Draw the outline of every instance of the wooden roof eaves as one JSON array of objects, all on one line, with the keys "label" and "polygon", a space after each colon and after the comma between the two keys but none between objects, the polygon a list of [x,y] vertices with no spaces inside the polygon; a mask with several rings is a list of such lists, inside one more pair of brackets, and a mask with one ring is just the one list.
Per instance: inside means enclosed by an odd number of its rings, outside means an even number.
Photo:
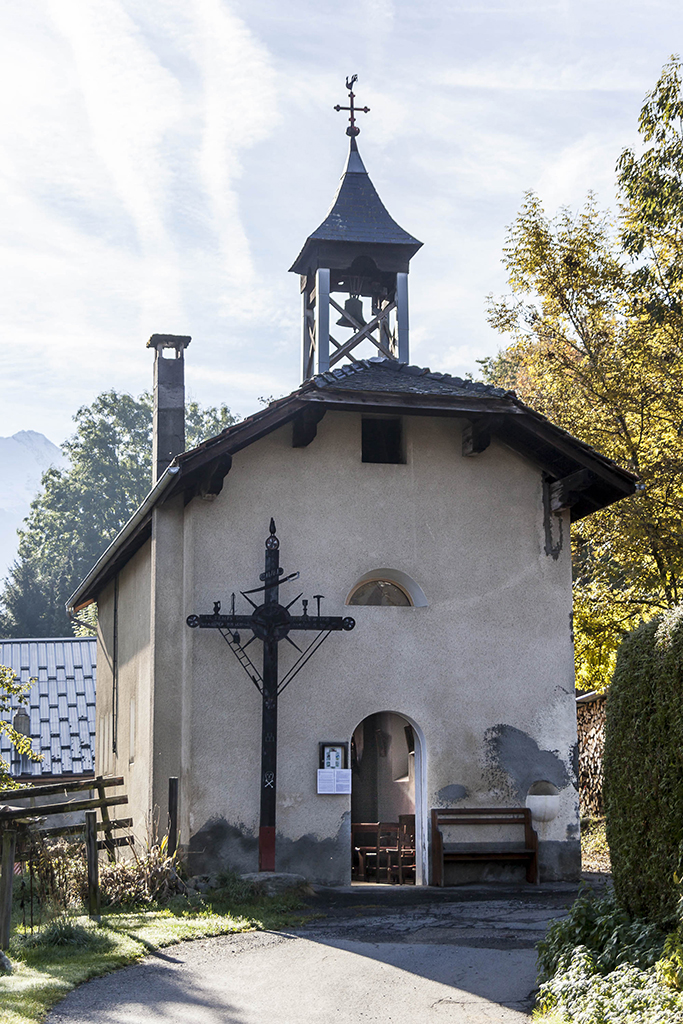
[{"label": "wooden roof eaves", "polygon": [[457,396],[446,394],[399,392],[390,392],[320,389],[322,390],[304,392],[299,396],[302,403],[323,403],[330,409],[364,412],[373,407],[380,409],[390,408],[394,413],[418,414],[422,412],[426,414],[440,414],[464,417],[488,414],[503,415],[521,415],[524,411],[511,400],[493,397],[473,396]]},{"label": "wooden roof eaves", "polygon": [[574,467],[588,468],[610,491],[611,495],[601,494],[595,507],[602,507],[634,492],[636,477],[593,449],[579,441],[515,399],[476,395],[460,396],[403,392],[362,391],[312,387],[305,385],[301,389],[242,422],[226,429],[222,434],[179,456],[175,461],[181,471],[160,500],[169,500],[188,487],[190,473],[195,474],[220,456],[233,455],[292,420],[303,409],[312,405],[323,405],[329,410],[365,412],[391,410],[394,414],[451,416],[459,418],[472,418],[484,415],[493,416],[491,431],[503,444],[532,461],[553,477],[559,478]]},{"label": "wooden roof eaves", "polygon": [[[575,464],[591,470],[620,492],[614,499],[634,492],[637,477],[557,427],[544,417],[513,399],[479,396],[461,396],[383,392],[335,391],[306,392],[300,396],[302,402],[322,402],[329,408],[336,408],[348,411],[366,411],[370,408],[390,408],[395,412],[437,414],[468,418],[473,416],[493,415],[491,431],[503,443],[541,465],[543,469],[554,475],[558,473],[557,466],[534,450],[533,444],[521,444],[519,434],[526,434],[553,449]],[[514,423],[514,437],[509,437],[510,428]]]},{"label": "wooden roof eaves", "polygon": [[[143,505],[151,501],[137,525],[115,548],[109,560],[73,596],[78,598],[77,606],[69,605],[75,610],[89,604],[151,535],[152,507],[191,489],[201,471],[216,459],[235,454],[288,422],[308,406],[322,404],[331,410],[367,412],[371,409],[392,411],[399,414],[452,416],[459,418],[474,418],[484,415],[494,416],[491,431],[501,442],[557,478],[565,472],[549,454],[554,450],[572,465],[589,469],[601,481],[600,496],[597,501],[592,494],[572,509],[572,518],[576,519],[634,493],[637,477],[576,439],[516,399],[481,395],[462,396],[432,393],[360,391],[317,387],[307,381],[300,389],[241,422],[225,429],[221,434],[176,457],[169,468],[174,477],[158,496],[150,494]],[[144,511],[142,505],[136,515]]]},{"label": "wooden roof eaves", "polygon": [[543,418],[530,410],[522,419],[516,419],[513,424],[508,424],[508,429],[512,426],[512,444],[517,443],[530,459],[534,459],[534,442],[540,443],[542,447],[553,450],[573,464],[588,469],[606,483],[620,492],[619,497],[632,494],[635,490],[637,479],[636,475],[624,469],[597,451],[584,444]]},{"label": "wooden roof eaves", "polygon": [[176,457],[173,463],[181,469],[176,480],[163,496],[164,503],[185,490],[190,474],[202,469],[218,458],[227,455],[232,456],[292,420],[304,407],[297,394],[295,399],[288,398],[248,419],[228,428],[216,437],[212,438],[193,449]]},{"label": "wooden roof eaves", "polygon": [[78,604],[73,607],[72,611],[77,612],[92,603],[102,591],[116,576],[151,536],[152,528],[152,512],[150,511],[147,516],[117,549],[110,560],[103,565],[101,570],[89,583],[87,589],[79,597]]}]

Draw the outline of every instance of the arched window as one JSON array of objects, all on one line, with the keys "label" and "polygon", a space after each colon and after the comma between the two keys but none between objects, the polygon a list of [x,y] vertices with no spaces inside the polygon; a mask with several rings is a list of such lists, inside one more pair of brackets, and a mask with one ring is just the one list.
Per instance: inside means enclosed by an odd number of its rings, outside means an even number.
[{"label": "arched window", "polygon": [[417,583],[404,573],[398,570],[383,568],[364,574],[354,585],[347,598],[346,605],[364,606],[425,607],[428,603],[422,590]]},{"label": "arched window", "polygon": [[375,605],[408,606],[413,605],[406,591],[394,582],[380,579],[363,582],[356,586],[348,597],[347,605]]}]

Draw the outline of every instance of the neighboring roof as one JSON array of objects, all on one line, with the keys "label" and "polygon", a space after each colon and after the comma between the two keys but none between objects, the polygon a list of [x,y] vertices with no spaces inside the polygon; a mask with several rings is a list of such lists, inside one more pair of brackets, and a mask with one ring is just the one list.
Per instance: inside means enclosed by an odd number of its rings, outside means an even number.
[{"label": "neighboring roof", "polygon": [[[4,733],[0,733],[0,757],[10,763],[12,775],[29,774],[39,777],[51,777],[65,775],[88,775],[94,773],[95,741],[96,638],[25,639],[0,641],[0,663],[11,668],[23,683],[36,679],[31,688],[29,704],[23,705],[30,714],[33,749],[44,755],[42,762],[31,762],[24,758],[23,765]],[[11,712],[0,716],[3,721],[12,721],[21,704],[14,697]]]},{"label": "neighboring roof", "polygon": [[328,410],[383,412],[393,415],[434,415],[458,417],[480,425],[496,439],[539,466],[551,480],[564,480],[585,469],[590,475],[590,486],[584,486],[579,500],[572,506],[572,519],[579,518],[633,493],[638,478],[521,402],[514,392],[382,358],[373,358],[347,364],[307,380],[297,390],[175,458],[151,492],[66,604],[71,609],[89,604],[151,534],[152,507],[182,493],[188,502],[197,494],[219,494],[234,454],[292,420],[301,429],[295,446],[304,446],[315,438],[316,424]]},{"label": "neighboring roof", "polygon": [[290,269],[298,273],[308,273],[309,254],[318,248],[312,242],[337,242],[406,247],[408,260],[423,244],[399,226],[390,215],[381,200],[365,168],[358,152],[355,138],[351,138],[349,156],[330,210],[322,223],[308,238],[301,252]]}]

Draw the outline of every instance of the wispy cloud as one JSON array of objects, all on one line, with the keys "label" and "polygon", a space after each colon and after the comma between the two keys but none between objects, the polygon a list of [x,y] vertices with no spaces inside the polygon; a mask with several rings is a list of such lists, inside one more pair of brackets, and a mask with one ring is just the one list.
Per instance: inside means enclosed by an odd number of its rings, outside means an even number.
[{"label": "wispy cloud", "polygon": [[331,108],[344,100],[344,77],[359,73],[358,98],[372,113],[363,115],[361,149],[373,179],[392,216],[426,243],[411,272],[412,357],[457,372],[476,368],[474,360],[499,344],[484,320],[484,295],[505,289],[499,251],[526,188],[536,188],[550,213],[562,203],[578,204],[592,187],[607,206],[612,201],[614,163],[623,146],[635,142],[637,108],[683,29],[683,9],[671,0],[646,7],[626,0],[536,2],[527,0],[360,0],[352,9],[306,0],[9,0],[0,7],[0,86],[5,102],[0,142],[0,250],[4,435],[26,427],[41,430],[59,442],[69,430],[72,411],[108,386],[140,393],[152,377],[144,342],[152,331],[190,333],[187,377],[196,397],[205,402],[226,401],[244,414],[252,410],[259,394],[279,394],[299,384],[299,282],[286,272],[308,233],[322,220],[336,186],[346,150],[345,117]]}]

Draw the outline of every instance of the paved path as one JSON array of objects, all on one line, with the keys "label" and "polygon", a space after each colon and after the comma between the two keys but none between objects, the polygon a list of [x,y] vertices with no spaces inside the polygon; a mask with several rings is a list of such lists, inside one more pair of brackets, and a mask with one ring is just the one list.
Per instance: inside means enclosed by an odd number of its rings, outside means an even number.
[{"label": "paved path", "polygon": [[443,890],[367,886],[321,893],[309,902],[327,916],[291,933],[251,933],[190,942],[171,947],[137,965],[87,983],[67,997],[48,1017],[48,1024],[266,1024],[362,1024],[396,1022],[403,1024],[528,1024],[535,986],[535,945],[550,919],[561,915],[577,893],[574,886],[513,888],[488,886]]}]

